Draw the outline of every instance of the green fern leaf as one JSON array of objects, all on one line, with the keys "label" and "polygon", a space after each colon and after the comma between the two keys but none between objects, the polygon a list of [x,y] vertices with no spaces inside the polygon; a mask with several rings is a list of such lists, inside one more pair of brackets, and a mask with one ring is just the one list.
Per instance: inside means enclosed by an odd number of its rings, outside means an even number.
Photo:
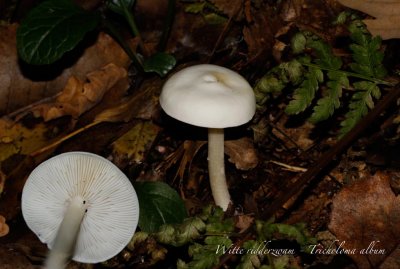
[{"label": "green fern leaf", "polygon": [[339,137],[343,136],[347,133],[368,113],[368,109],[372,109],[374,107],[374,103],[373,98],[380,99],[381,93],[379,87],[375,83],[367,81],[361,81],[353,84],[354,88],[358,90],[352,97],[352,99],[349,105],[349,112],[347,112],[345,116],[345,120],[341,122],[341,128]]},{"label": "green fern leaf", "polygon": [[382,62],[384,55],[380,50],[381,46],[381,41],[380,37],[372,37],[365,29],[365,25],[358,23],[354,23],[350,25],[349,29],[351,33],[351,38],[355,43],[351,44],[350,48],[353,53],[352,55],[354,63],[350,64],[350,68],[354,71],[361,74],[376,78],[382,78],[386,76],[386,71],[383,66]]},{"label": "green fern leaf", "polygon": [[275,95],[280,94],[283,89],[290,83],[294,85],[298,85],[302,81],[303,77],[304,69],[301,63],[295,60],[290,61],[282,63],[276,67],[272,69],[259,80],[254,88],[256,98],[256,102],[259,107],[265,104],[269,97],[269,95]]},{"label": "green fern leaf", "polygon": [[333,55],[331,47],[320,39],[310,38],[307,43],[307,47],[312,48],[316,54],[316,56],[315,63],[323,68],[331,69],[336,70],[340,69],[342,65],[342,62],[340,58]]},{"label": "green fern leaf", "polygon": [[291,100],[285,110],[286,113],[291,115],[300,113],[310,106],[315,96],[315,94],[318,89],[320,82],[323,82],[323,72],[318,68],[310,67],[308,72],[305,75],[305,79],[300,86],[300,87],[295,90],[293,96],[293,100]]},{"label": "green fern leaf", "polygon": [[319,99],[316,105],[313,109],[313,113],[309,119],[310,123],[317,123],[327,119],[333,115],[334,111],[340,107],[340,98],[342,95],[342,88],[349,88],[349,81],[345,73],[341,72],[331,71],[327,73],[329,80],[327,83],[328,88],[327,93],[323,98]]}]

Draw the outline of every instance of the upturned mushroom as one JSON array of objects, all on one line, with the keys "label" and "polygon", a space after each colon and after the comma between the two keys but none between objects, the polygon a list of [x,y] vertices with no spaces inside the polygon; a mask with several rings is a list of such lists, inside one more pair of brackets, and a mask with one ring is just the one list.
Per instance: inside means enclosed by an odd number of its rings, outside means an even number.
[{"label": "upturned mushroom", "polygon": [[210,185],[215,203],[225,211],[228,207],[230,202],[230,197],[226,180],[224,160],[224,128],[242,125],[251,120],[255,113],[255,98],[253,90],[249,84],[242,76],[235,72],[223,67],[209,64],[202,64],[189,67],[182,70],[171,76],[164,85],[160,97],[160,104],[164,111],[170,116],[180,121],[196,126],[208,128],[208,162]]},{"label": "upturned mushroom", "polygon": [[118,254],[130,241],[135,231],[138,222],[139,210],[138,200],[134,189],[128,178],[113,164],[106,159],[94,154],[83,152],[70,152],[53,157],[37,166],[27,179],[22,195],[22,210],[23,216],[29,228],[51,249],[44,266],[49,269],[64,268],[71,257],[76,261],[86,263],[96,263],[104,261]]}]

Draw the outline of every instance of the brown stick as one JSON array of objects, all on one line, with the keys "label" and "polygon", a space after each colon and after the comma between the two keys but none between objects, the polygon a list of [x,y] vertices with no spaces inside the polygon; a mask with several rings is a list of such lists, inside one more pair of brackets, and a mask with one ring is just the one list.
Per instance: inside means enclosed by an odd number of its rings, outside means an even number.
[{"label": "brown stick", "polygon": [[370,127],[372,122],[377,119],[379,115],[385,111],[389,107],[400,97],[400,87],[398,86],[393,88],[386,95],[356,126],[341,139],[333,147],[323,154],[317,163],[311,167],[298,178],[296,182],[289,187],[286,187],[272,204],[267,207],[264,216],[267,219],[275,215],[279,209],[293,197],[298,197],[298,195],[302,193],[306,185],[314,181],[319,174],[331,163],[331,161],[349,147],[353,141],[359,137],[368,127]]}]

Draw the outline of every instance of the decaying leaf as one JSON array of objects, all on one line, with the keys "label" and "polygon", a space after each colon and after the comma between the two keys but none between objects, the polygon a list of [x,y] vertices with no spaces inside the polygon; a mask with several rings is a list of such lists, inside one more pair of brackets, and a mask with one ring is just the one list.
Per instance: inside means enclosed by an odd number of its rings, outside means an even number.
[{"label": "decaying leaf", "polygon": [[152,145],[160,129],[157,125],[154,124],[150,121],[140,121],[132,128],[126,133],[118,139],[112,144],[113,152],[113,156],[114,162],[118,164],[125,163],[135,163],[137,164],[143,162],[146,156],[146,154]]},{"label": "decaying leaf", "polygon": [[21,252],[15,249],[15,247],[11,247],[7,245],[0,244],[0,260],[1,268],[4,269],[39,269],[42,267],[38,265],[33,265],[31,261],[26,257],[25,253],[21,253]]},{"label": "decaying leaf", "polygon": [[6,219],[1,215],[0,216],[0,237],[7,235],[9,232],[9,227],[6,223]]},{"label": "decaying leaf", "polygon": [[0,169],[0,195],[3,191],[4,189],[5,179],[6,181],[6,176],[1,169],[1,166]]},{"label": "decaying leaf", "polygon": [[229,17],[234,17],[244,12],[241,9],[243,8],[242,1],[240,0],[227,1],[223,0],[211,0],[210,2],[212,3],[220,10]]},{"label": "decaying leaf", "polygon": [[[390,175],[379,171],[378,173],[360,180],[349,186],[343,188],[333,200],[333,209],[329,228],[336,236],[338,240],[336,243],[348,251],[352,251],[350,256],[357,264],[359,268],[399,268],[400,262],[394,267],[384,267],[380,265],[395,260],[400,261],[399,257],[393,257],[393,251],[400,246],[400,197],[395,195],[390,188]],[[387,261],[389,254],[391,261]]]},{"label": "decaying leaf", "polygon": [[57,97],[54,103],[46,104],[41,104],[34,107],[33,112],[36,117],[42,116],[46,122],[47,121],[66,115],[72,115],[75,119],[101,101],[105,93],[117,85],[126,89],[128,88],[129,84],[127,77],[127,71],[123,68],[111,63],[98,70],[88,73],[85,81],[73,76],[69,79],[64,89]]},{"label": "decaying leaf", "polygon": [[288,123],[289,119],[287,115],[283,115],[276,124],[272,130],[272,133],[279,139],[280,139],[285,146],[290,149],[295,148],[299,148],[303,150],[309,149],[314,143],[310,136],[314,127],[314,125],[308,122],[304,122],[301,126],[289,126],[290,124]]},{"label": "decaying leaf", "polygon": [[243,28],[243,33],[244,39],[248,46],[248,57],[254,60],[263,59],[263,56],[268,55],[272,49],[272,46],[274,43],[276,31],[280,28],[281,21],[279,17],[277,16],[275,11],[268,7],[264,7],[265,11],[261,13],[255,13],[253,17],[255,22],[250,25]]},{"label": "decaying leaf", "polygon": [[19,108],[43,99],[43,98],[53,96],[62,90],[70,77],[74,76],[81,80],[85,80],[85,75],[90,72],[99,69],[103,66],[111,62],[118,66],[128,68],[130,60],[123,50],[111,37],[104,33],[100,33],[94,43],[77,56],[75,62],[73,58],[68,66],[45,66],[32,68],[27,66],[23,63],[19,62],[16,49],[16,30],[19,25],[13,24],[12,25],[0,26],[0,66],[7,67],[0,69],[0,115],[12,112]]},{"label": "decaying leaf", "polygon": [[198,152],[206,143],[205,141],[197,141],[185,140],[179,147],[176,151],[170,154],[165,160],[165,169],[168,169],[178,162],[179,162],[179,166],[176,174],[174,179],[178,177],[183,180],[185,172],[188,167],[190,168],[191,162],[195,156]]},{"label": "decaying leaf", "polygon": [[256,167],[258,163],[258,159],[257,152],[251,139],[246,137],[235,140],[228,140],[224,142],[225,148],[225,152],[229,157],[229,161],[235,164],[236,168],[242,170],[248,170]]},{"label": "decaying leaf", "polygon": [[155,79],[150,79],[143,82],[140,88],[136,91],[127,99],[122,99],[119,104],[103,111],[96,116],[95,121],[100,122],[127,122],[133,119],[150,119],[158,108],[159,106],[158,99],[161,89],[162,84],[162,80],[157,78]]},{"label": "decaying leaf", "polygon": [[11,156],[15,154],[27,155],[36,150],[44,146],[49,143],[49,131],[45,124],[41,123],[37,124],[31,128],[26,127],[21,123],[16,123],[7,120],[3,118],[4,119],[0,119],[0,162],[4,161]]},{"label": "decaying leaf", "polygon": [[400,38],[400,30],[398,26],[400,22],[400,1],[398,0],[338,0],[341,4],[350,8],[358,10],[372,16],[377,19],[367,19],[363,21],[367,26],[372,35],[379,35],[383,39]]}]

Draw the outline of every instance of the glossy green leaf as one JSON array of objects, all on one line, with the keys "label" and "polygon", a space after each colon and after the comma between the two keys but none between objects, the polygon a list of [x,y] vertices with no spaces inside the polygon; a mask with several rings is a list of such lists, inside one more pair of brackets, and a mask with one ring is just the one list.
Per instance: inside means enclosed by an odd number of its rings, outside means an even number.
[{"label": "glossy green leaf", "polygon": [[154,72],[161,76],[162,77],[166,75],[176,64],[176,60],[172,55],[165,53],[161,52],[155,54],[149,58],[145,60],[143,67],[145,72]]},{"label": "glossy green leaf", "polygon": [[176,191],[167,184],[162,182],[137,182],[134,186],[138,196],[140,208],[139,226],[142,231],[149,232],[156,232],[162,224],[181,223],[185,217],[187,217],[186,209],[182,200]]},{"label": "glossy green leaf", "polygon": [[18,52],[21,58],[28,63],[37,65],[50,64],[61,58],[67,52],[75,48],[80,41],[84,38],[85,34],[94,29],[99,24],[99,14],[86,11],[81,8],[69,0],[49,0],[35,7],[22,22],[17,31],[17,46]]}]

